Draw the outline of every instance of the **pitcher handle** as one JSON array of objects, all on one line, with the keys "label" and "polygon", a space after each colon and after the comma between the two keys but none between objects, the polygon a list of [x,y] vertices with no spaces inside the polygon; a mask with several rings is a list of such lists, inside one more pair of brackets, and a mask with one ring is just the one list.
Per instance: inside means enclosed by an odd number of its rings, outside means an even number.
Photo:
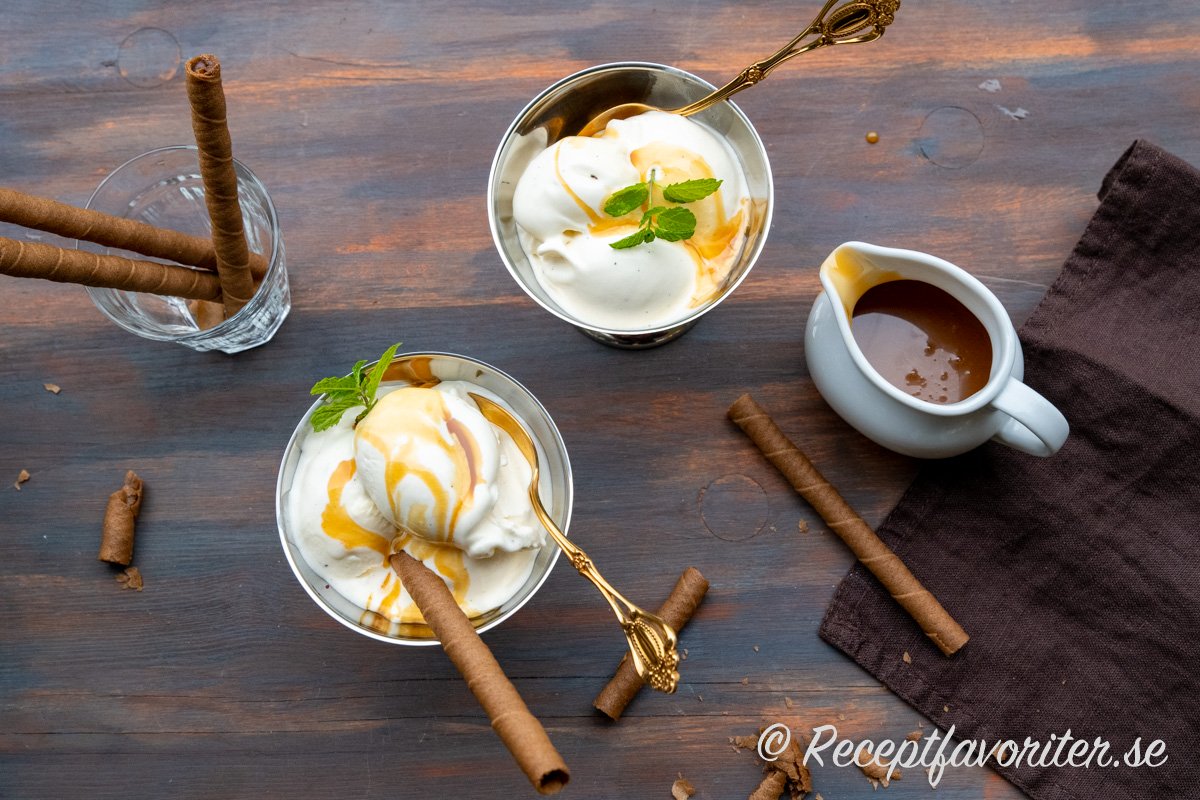
[{"label": "pitcher handle", "polygon": [[992,438],[1002,444],[1035,456],[1044,457],[1052,455],[1061,448],[1069,433],[1069,424],[1061,412],[1045,398],[1013,377],[993,401],[992,406],[1010,417]]}]

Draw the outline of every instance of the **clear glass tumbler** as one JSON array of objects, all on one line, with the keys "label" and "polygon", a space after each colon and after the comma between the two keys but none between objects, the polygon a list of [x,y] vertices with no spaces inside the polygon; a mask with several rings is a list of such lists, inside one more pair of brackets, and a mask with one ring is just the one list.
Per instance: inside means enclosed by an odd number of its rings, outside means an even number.
[{"label": "clear glass tumbler", "polygon": [[[248,167],[234,159],[239,197],[249,249],[267,259],[268,270],[255,295],[239,312],[212,328],[200,329],[183,299],[103,288],[86,288],[96,306],[117,325],[144,338],[178,343],[196,350],[235,353],[269,342],[290,311],[291,304],[283,241],[274,205],[264,185]],[[211,236],[211,224],[205,203],[195,146],[170,146],[149,151],[120,165],[101,182],[87,203],[87,208],[206,238]],[[81,241],[78,249],[145,259],[144,255],[109,248]]]}]

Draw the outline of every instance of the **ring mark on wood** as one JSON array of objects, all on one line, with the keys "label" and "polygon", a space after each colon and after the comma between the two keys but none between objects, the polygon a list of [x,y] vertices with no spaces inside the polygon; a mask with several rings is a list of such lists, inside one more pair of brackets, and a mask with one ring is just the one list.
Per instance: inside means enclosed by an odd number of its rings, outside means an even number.
[{"label": "ring mark on wood", "polygon": [[180,44],[174,35],[160,28],[146,27],[135,31],[119,44],[117,64],[119,73],[127,82],[137,87],[150,88],[171,81],[177,74],[182,60]]},{"label": "ring mark on wood", "polygon": [[730,474],[718,478],[709,483],[700,493],[698,504],[702,520],[707,530],[719,539],[735,542],[748,540],[758,534],[768,523],[769,508],[765,491],[758,482],[744,475]]},{"label": "ring mark on wood", "polygon": [[931,110],[922,123],[918,137],[918,146],[923,156],[936,165],[950,169],[963,168],[975,162],[984,149],[985,137],[982,123],[972,111],[958,106],[946,106]]}]

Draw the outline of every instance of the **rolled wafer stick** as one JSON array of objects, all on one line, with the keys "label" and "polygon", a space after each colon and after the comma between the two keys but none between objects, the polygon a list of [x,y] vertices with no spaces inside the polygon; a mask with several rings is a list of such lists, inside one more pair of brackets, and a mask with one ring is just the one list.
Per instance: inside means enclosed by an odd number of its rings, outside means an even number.
[{"label": "rolled wafer stick", "polygon": [[212,225],[212,235],[226,316],[232,316],[249,301],[255,290],[250,268],[250,259],[237,188],[237,179],[232,156],[232,149],[218,59],[209,53],[190,58],[186,64],[187,90],[192,112],[192,125],[198,149],[200,171],[205,191],[205,199]]},{"label": "rolled wafer stick", "polygon": [[[141,221],[123,218],[6,188],[0,188],[0,221],[55,234],[66,238],[77,239],[213,271],[218,267],[212,240],[150,225]],[[251,273],[258,281],[266,274],[267,264],[262,255],[251,253]]]},{"label": "rolled wafer stick", "polygon": [[[657,613],[678,633],[686,626],[706,595],[709,584],[700,571],[694,567],[688,567],[681,575],[670,594]],[[627,653],[618,665],[614,675],[593,701],[593,707],[614,721],[618,720],[627,706],[643,687],[644,681],[638,674]]]},{"label": "rolled wafer stick", "polygon": [[179,266],[64,249],[41,243],[28,243],[0,237],[0,274],[82,284],[88,286],[158,294],[198,300],[219,300],[221,292],[217,276],[211,273]]},{"label": "rolled wafer stick", "polygon": [[417,560],[402,551],[390,556],[390,563],[468,686],[488,715],[493,728],[539,793],[554,794],[561,790],[569,781],[569,770],[537,719],[532,714],[466,616],[459,607],[442,579]]},{"label": "rolled wafer stick", "polygon": [[144,491],[143,481],[131,470],[126,473],[123,486],[109,497],[103,522],[101,543],[97,559],[127,567],[131,563],[133,556],[136,520],[140,512]]},{"label": "rolled wafer stick", "polygon": [[802,452],[788,439],[769,416],[749,395],[745,393],[729,408],[728,417],[745,432],[768,459],[784,476],[884,586],[892,596],[917,622],[928,637],[947,655],[955,654],[968,640],[969,636],[895,554],[859,516]]}]

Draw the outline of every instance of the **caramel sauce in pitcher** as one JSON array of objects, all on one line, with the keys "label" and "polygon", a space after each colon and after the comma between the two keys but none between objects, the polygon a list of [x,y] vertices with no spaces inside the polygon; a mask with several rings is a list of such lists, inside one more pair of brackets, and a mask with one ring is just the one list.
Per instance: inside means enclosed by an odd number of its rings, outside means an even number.
[{"label": "caramel sauce in pitcher", "polygon": [[884,379],[909,395],[928,402],[943,404],[964,400],[983,388],[989,380],[993,355],[990,337],[982,322],[957,299],[944,290],[923,281],[903,279],[877,284],[863,293],[853,308],[851,327],[856,342],[868,361]]}]

